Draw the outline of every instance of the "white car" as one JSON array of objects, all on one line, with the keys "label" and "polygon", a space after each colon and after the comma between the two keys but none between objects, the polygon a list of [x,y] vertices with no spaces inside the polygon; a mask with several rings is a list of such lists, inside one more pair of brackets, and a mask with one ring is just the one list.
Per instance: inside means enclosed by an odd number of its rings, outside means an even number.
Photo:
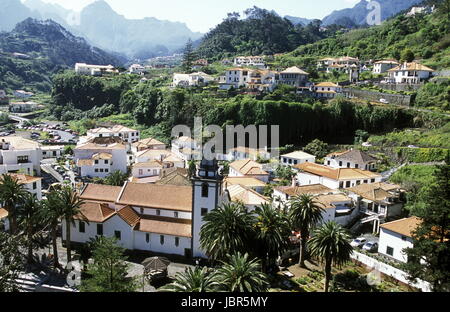
[{"label": "white car", "polygon": [[355,239],[349,244],[353,247],[362,247],[367,241],[367,239],[363,237],[360,237]]},{"label": "white car", "polygon": [[387,104],[389,104],[389,101],[383,98],[382,97],[379,101],[382,103]]},{"label": "white car", "polygon": [[370,252],[374,252],[378,250],[378,243],[376,242],[368,242],[363,245],[362,249],[366,250]]}]

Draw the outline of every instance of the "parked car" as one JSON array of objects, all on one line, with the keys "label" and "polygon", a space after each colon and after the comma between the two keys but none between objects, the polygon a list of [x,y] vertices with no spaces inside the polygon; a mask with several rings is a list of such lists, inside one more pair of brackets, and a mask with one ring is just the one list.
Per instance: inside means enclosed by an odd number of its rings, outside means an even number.
[{"label": "parked car", "polygon": [[366,250],[370,252],[376,252],[378,249],[378,243],[376,242],[368,242],[363,245],[362,249]]},{"label": "parked car", "polygon": [[361,248],[367,241],[367,239],[363,237],[360,237],[355,239],[349,244],[353,247],[356,247]]},{"label": "parked car", "polygon": [[383,98],[382,97],[379,101],[382,103],[387,104],[389,104],[389,101]]}]

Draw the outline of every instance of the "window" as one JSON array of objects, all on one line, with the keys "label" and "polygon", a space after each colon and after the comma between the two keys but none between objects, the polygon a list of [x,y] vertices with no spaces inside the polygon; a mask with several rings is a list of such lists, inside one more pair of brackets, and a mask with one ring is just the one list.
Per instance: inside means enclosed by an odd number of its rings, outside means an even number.
[{"label": "window", "polygon": [[375,181],[375,179],[371,179],[371,183],[374,183]]},{"label": "window", "polygon": [[164,245],[164,235],[160,235],[160,244],[163,245]]},{"label": "window", "polygon": [[205,216],[208,212],[208,209],[206,208],[201,208],[201,216]]},{"label": "window", "polygon": [[33,190],[36,190],[37,186],[37,183],[35,182],[33,182]]},{"label": "window", "polygon": [[203,183],[202,186],[202,196],[203,198],[207,198],[208,196],[209,187],[207,183]]},{"label": "window", "polygon": [[342,166],[342,161],[339,161],[339,166]]},{"label": "window", "polygon": [[28,163],[28,156],[17,156],[17,163]]},{"label": "window", "polygon": [[347,162],[347,168],[350,168],[350,164],[351,163]]},{"label": "window", "polygon": [[159,216],[160,216],[161,212],[158,208],[156,211],[156,215]]},{"label": "window", "polygon": [[359,165],[357,164],[355,164],[355,168],[358,169],[359,167]]},{"label": "window", "polygon": [[115,231],[114,233],[115,237],[119,240],[121,240],[121,231]]},{"label": "window", "polygon": [[109,171],[109,169],[105,169],[105,172],[108,173]]},{"label": "window", "polygon": [[146,242],[149,243],[150,241],[150,234],[148,233],[146,233]]},{"label": "window", "polygon": [[97,235],[98,235],[102,236],[103,234],[103,224],[97,224]]},{"label": "window", "polygon": [[330,161],[327,161],[327,164],[330,165]]},{"label": "window", "polygon": [[100,172],[104,172],[104,171],[103,167],[101,170],[100,168]]},{"label": "window", "polygon": [[178,212],[174,212],[174,218],[178,218]]},{"label": "window", "polygon": [[347,188],[351,186],[351,182],[349,180],[348,182],[347,180],[346,185]]},{"label": "window", "polygon": [[109,163],[109,160],[104,160],[104,163],[107,164]]},{"label": "window", "polygon": [[392,256],[393,256],[394,250],[392,247],[387,246],[386,254]]},{"label": "window", "polygon": [[339,188],[343,188],[344,186],[344,182],[340,182],[339,184]]},{"label": "window", "polygon": [[175,237],[175,246],[178,247],[179,245],[179,237]]},{"label": "window", "polygon": [[100,171],[96,168],[94,171],[97,173]]},{"label": "window", "polygon": [[81,233],[85,233],[85,223],[83,221],[79,221],[79,232]]},{"label": "window", "polygon": [[[298,163],[298,161],[296,160],[294,160],[294,165],[297,165]],[[307,160],[306,162],[308,162]]]},{"label": "window", "polygon": [[95,160],[95,164],[98,164],[100,162],[97,160]]},{"label": "window", "polygon": [[363,183],[366,183],[364,184],[368,183],[368,180],[364,180]]}]

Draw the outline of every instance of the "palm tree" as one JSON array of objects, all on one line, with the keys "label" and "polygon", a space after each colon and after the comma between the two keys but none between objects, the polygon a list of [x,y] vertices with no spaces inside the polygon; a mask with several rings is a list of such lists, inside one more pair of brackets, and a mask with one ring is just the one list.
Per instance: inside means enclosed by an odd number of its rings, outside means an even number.
[{"label": "palm tree", "polygon": [[8,215],[10,223],[10,231],[13,236],[17,233],[17,217],[16,208],[18,204],[22,203],[24,199],[27,192],[23,184],[18,181],[18,179],[8,174],[3,174],[0,178],[0,202],[8,212]]},{"label": "palm tree", "polygon": [[301,195],[292,197],[290,200],[290,218],[292,225],[300,231],[300,246],[299,267],[305,267],[305,262],[307,254],[307,241],[309,237],[310,231],[315,225],[323,219],[322,214],[325,210],[315,201],[313,196],[309,194],[301,194]]},{"label": "palm tree", "polygon": [[260,271],[260,261],[256,259],[249,260],[249,256],[247,253],[243,255],[239,252],[229,257],[228,263],[223,263],[223,266],[218,269],[214,278],[219,286],[221,288],[226,291],[235,292],[265,292],[269,286],[268,276]]},{"label": "palm tree", "polygon": [[325,282],[324,289],[327,293],[329,289],[329,283],[331,279],[331,269],[333,264],[339,266],[341,266],[350,260],[350,256],[353,252],[353,248],[348,241],[350,237],[344,228],[334,222],[328,222],[320,228],[316,229],[313,236],[310,241],[310,249],[312,255],[321,259],[321,261],[325,263]]},{"label": "palm tree", "polygon": [[185,272],[181,272],[177,273],[175,277],[175,281],[161,288],[160,287],[160,291],[179,292],[210,292],[215,290],[216,283],[213,279],[214,274],[212,273],[205,267],[201,270],[199,267],[195,267],[195,269],[189,268]]},{"label": "palm tree", "polygon": [[[84,201],[80,199],[78,195],[70,186],[62,188],[59,192],[59,199],[61,207],[63,213],[63,217],[66,223],[66,240],[67,260],[68,264],[71,260],[71,225],[75,225],[75,221],[74,217],[77,215],[80,215],[81,207],[84,203]],[[84,221],[88,222],[87,220]]]},{"label": "palm tree", "polygon": [[27,194],[22,205],[18,207],[19,223],[19,228],[24,229],[27,241],[28,254],[27,259],[27,263],[31,264],[33,260],[33,237],[36,233],[37,228],[41,224],[41,204],[38,200],[35,194],[27,193]]},{"label": "palm tree", "polygon": [[128,177],[128,175],[127,173],[123,173],[119,170],[115,170],[117,171],[114,171],[106,177],[105,182],[107,185],[118,186],[123,186]]},{"label": "palm tree", "polygon": [[55,269],[60,267],[58,256],[57,241],[57,235],[58,225],[60,221],[64,215],[60,201],[59,194],[57,190],[53,190],[47,194],[47,199],[43,203],[41,213],[41,215],[45,223],[49,224],[51,232],[53,252],[53,260]]},{"label": "palm tree", "polygon": [[276,258],[285,251],[286,251],[289,245],[289,241],[290,229],[288,220],[285,214],[278,210],[273,208],[270,204],[265,203],[255,209],[254,213],[257,214],[255,226],[256,230],[256,238],[259,244],[258,245],[261,255],[263,273],[266,272],[267,267],[273,264]]},{"label": "palm tree", "polygon": [[203,219],[205,222],[200,231],[200,242],[201,246],[206,252],[212,260],[222,259],[226,258],[227,253],[234,253],[238,251],[243,251],[248,249],[249,243],[253,233],[252,225],[255,218],[245,210],[245,208],[242,204],[234,203],[225,204],[213,210],[209,213],[205,215]]}]

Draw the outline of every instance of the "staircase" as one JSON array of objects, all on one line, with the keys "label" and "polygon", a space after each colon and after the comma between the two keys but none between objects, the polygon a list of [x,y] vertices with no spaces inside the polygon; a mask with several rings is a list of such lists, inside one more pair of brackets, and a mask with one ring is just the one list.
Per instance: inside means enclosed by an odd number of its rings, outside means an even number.
[{"label": "staircase", "polygon": [[45,277],[43,272],[42,272],[38,275],[34,273],[24,273],[20,274],[18,278],[15,281],[18,287],[20,292],[35,292],[37,287],[44,282],[44,277]]}]

